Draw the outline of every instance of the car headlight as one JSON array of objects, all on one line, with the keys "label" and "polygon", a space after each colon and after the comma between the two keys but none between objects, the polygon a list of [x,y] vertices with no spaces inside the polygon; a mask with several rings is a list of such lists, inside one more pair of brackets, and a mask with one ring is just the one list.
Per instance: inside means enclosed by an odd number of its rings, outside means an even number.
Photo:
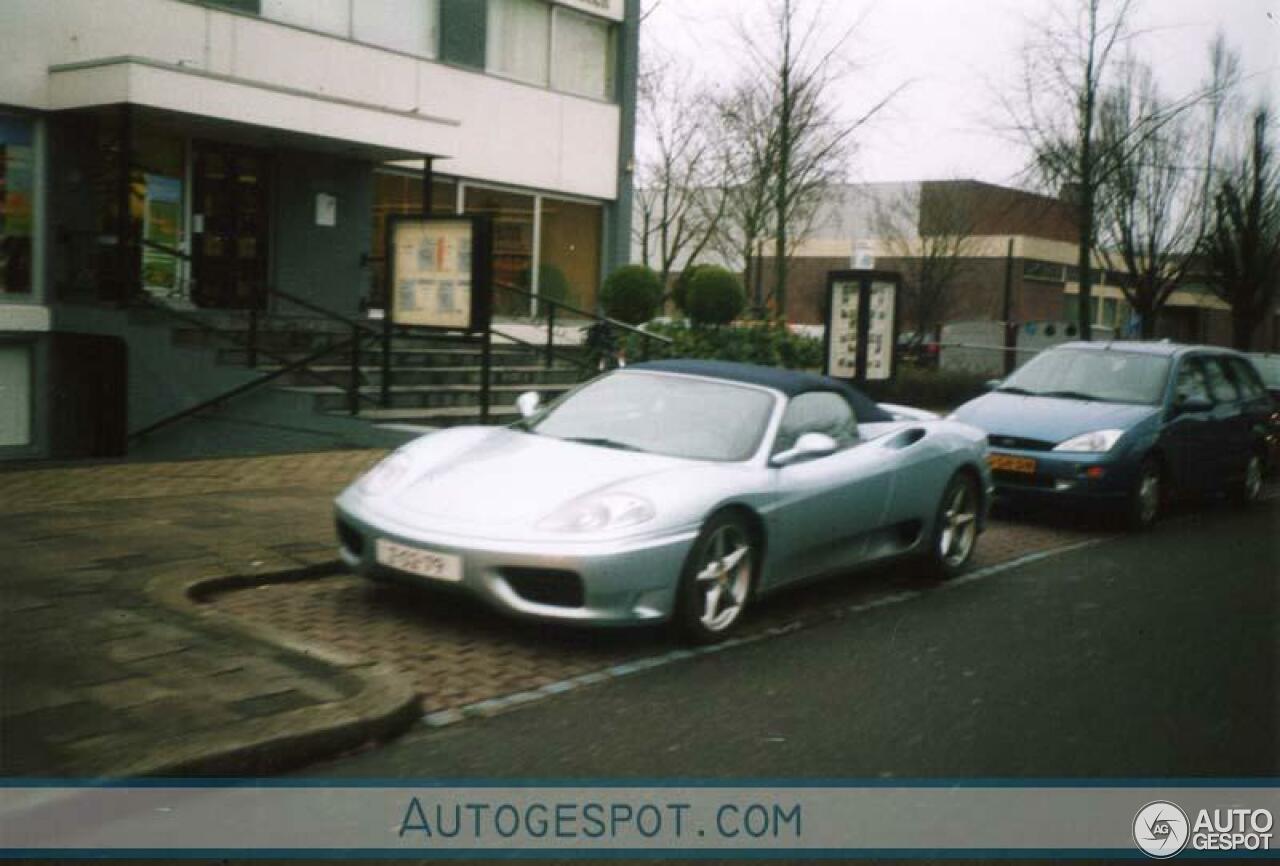
[{"label": "car headlight", "polygon": [[618,492],[591,494],[571,502],[557,510],[538,524],[539,528],[555,531],[572,532],[589,532],[610,529],[619,529],[641,524],[650,520],[655,516],[655,510],[651,502],[637,495]]},{"label": "car headlight", "polygon": [[396,451],[377,464],[358,481],[358,490],[365,495],[376,496],[387,492],[396,486],[409,475],[412,465],[412,459],[402,451]]},{"label": "car headlight", "polygon": [[1078,435],[1055,446],[1053,451],[1098,453],[1110,451],[1126,431],[1114,429],[1106,429]]}]

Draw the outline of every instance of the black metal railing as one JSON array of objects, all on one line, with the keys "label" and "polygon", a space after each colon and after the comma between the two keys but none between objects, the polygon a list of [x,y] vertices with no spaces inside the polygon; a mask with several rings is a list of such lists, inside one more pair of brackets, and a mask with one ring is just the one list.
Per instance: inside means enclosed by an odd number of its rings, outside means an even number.
[{"label": "black metal railing", "polygon": [[[508,283],[494,282],[495,289],[518,295],[536,302],[540,310],[544,305],[547,311],[545,320],[546,336],[543,350],[545,366],[549,369],[553,365],[555,358],[564,356],[556,352],[555,337],[557,310],[570,312],[593,322],[593,326],[635,335],[641,339],[641,360],[647,360],[651,354],[651,341],[669,345],[673,340],[662,335],[649,332],[632,325]],[[499,336],[532,348],[533,344],[496,330],[491,324],[491,330]]]},{"label": "black metal railing", "polygon": [[[385,320],[378,326],[343,315],[307,299],[270,286],[257,287],[246,310],[238,311],[247,317],[244,330],[219,327],[196,313],[176,309],[165,301],[194,300],[190,281],[157,298],[148,291],[139,291],[134,305],[152,310],[244,352],[246,368],[257,369],[263,357],[278,365],[253,379],[162,418],[128,434],[131,439],[145,436],[296,372],[326,386],[343,390],[348,413],[359,415],[362,402],[385,408],[391,406],[394,370],[392,341],[406,339],[439,339],[440,330],[395,324]],[[489,423],[493,338],[528,349],[542,357],[545,369],[552,369],[557,360],[577,369],[582,377],[594,373],[594,359],[581,350],[573,354],[556,342],[556,324],[572,314],[592,322],[591,328],[633,335],[641,340],[641,361],[650,357],[652,341],[670,345],[671,339],[511,284],[494,283],[494,289],[527,298],[545,311],[545,340],[537,344],[493,326],[478,335],[481,354],[479,409],[481,423]],[[341,328],[341,334],[299,359],[263,346],[263,319],[276,323],[310,319],[324,321]],[[371,345],[380,346],[380,389],[376,399],[363,391],[361,355]],[[321,361],[346,351],[349,363],[345,378],[342,382],[315,368]],[[188,253],[144,240],[142,244],[188,260]],[[280,302],[308,312],[307,317],[283,313]],[[312,327],[310,334],[325,333]]]}]

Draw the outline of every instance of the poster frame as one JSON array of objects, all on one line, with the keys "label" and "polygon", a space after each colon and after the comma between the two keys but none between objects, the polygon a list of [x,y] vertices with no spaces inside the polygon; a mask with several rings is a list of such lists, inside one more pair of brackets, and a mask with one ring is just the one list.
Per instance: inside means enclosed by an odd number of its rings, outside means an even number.
[{"label": "poster frame", "polygon": [[[890,336],[889,371],[887,378],[876,382],[894,382],[898,372],[898,342],[901,313],[901,276],[900,272],[878,269],[840,269],[827,272],[824,305],[823,374],[862,386],[867,385],[867,350],[870,327],[870,296],[873,283],[889,283],[893,287],[894,315]],[[857,346],[855,354],[855,375],[851,380],[844,377],[835,377],[831,371],[831,349],[832,327],[835,310],[835,285],[848,282],[858,282],[858,302]]]},{"label": "poster frame", "polygon": [[[390,214],[387,218],[384,256],[386,264],[386,315],[390,325],[445,332],[483,333],[489,330],[492,312],[492,217],[486,214]],[[472,243],[471,266],[471,302],[466,325],[461,327],[453,325],[437,325],[401,322],[398,316],[395,287],[397,282],[395,244],[397,233],[403,225],[424,226],[432,223],[464,223],[470,225]]]}]

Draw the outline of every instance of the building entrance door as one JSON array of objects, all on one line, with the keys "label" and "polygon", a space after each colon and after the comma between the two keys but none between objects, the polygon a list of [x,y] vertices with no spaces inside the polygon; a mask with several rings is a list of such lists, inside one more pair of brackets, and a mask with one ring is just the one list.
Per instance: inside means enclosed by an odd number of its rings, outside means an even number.
[{"label": "building entrance door", "polygon": [[264,151],[219,143],[197,142],[194,147],[194,195],[192,267],[194,284],[191,299],[201,307],[245,309],[265,306],[265,292],[268,265],[270,158]]}]

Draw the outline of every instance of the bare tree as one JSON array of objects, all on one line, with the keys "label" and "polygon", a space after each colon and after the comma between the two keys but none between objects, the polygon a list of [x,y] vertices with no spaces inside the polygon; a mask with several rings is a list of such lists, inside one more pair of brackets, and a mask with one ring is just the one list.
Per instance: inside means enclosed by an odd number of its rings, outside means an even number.
[{"label": "bare tree", "polygon": [[1266,107],[1259,107],[1252,113],[1250,138],[1246,152],[1225,166],[1215,187],[1213,221],[1202,248],[1212,272],[1209,285],[1212,291],[1231,307],[1233,347],[1243,350],[1251,348],[1254,334],[1275,303],[1280,282],[1280,173],[1277,169],[1275,148],[1268,140],[1270,117]]},{"label": "bare tree", "polygon": [[764,93],[749,83],[736,85],[718,102],[717,111],[722,131],[718,155],[721,172],[725,208],[714,242],[717,252],[730,263],[741,263],[744,282],[757,315],[765,310],[761,245],[770,231],[773,211],[771,197],[777,142],[776,128],[770,121],[770,105]]},{"label": "bare tree", "polygon": [[915,332],[917,344],[921,342],[948,316],[956,283],[963,276],[968,260],[976,253],[975,216],[970,205],[971,201],[961,190],[946,184],[921,184],[910,187],[899,196],[876,205],[873,220],[875,234],[880,238],[888,257],[900,260],[904,311]]},{"label": "bare tree", "polygon": [[[1091,338],[1090,314],[1093,279],[1092,254],[1095,247],[1097,197],[1111,164],[1106,146],[1130,146],[1129,141],[1101,144],[1098,134],[1099,103],[1116,53],[1128,38],[1128,21],[1132,0],[1077,0],[1073,14],[1059,7],[1025,48],[1022,85],[1016,96],[1002,98],[1016,130],[1031,149],[1036,174],[1056,192],[1069,191],[1076,209],[1078,233],[1079,327],[1083,339]],[[1145,131],[1150,120],[1142,122],[1134,132]]]},{"label": "bare tree", "polygon": [[[1159,313],[1185,276],[1202,237],[1204,221],[1199,201],[1201,186],[1189,154],[1195,147],[1187,115],[1171,112],[1161,96],[1149,66],[1129,60],[1119,83],[1102,94],[1099,110],[1099,149],[1110,161],[1098,187],[1096,252],[1108,271],[1120,274],[1120,290],[1139,317],[1142,338],[1153,338]],[[1162,123],[1152,124],[1151,118],[1163,118]]]},{"label": "bare tree", "polygon": [[779,315],[786,315],[787,264],[795,243],[805,235],[819,201],[830,186],[844,179],[856,132],[889,102],[896,90],[882,98],[857,118],[844,119],[835,108],[835,88],[848,70],[844,56],[856,24],[828,40],[830,12],[825,4],[813,4],[798,0],[773,0],[768,13],[771,25],[764,37],[743,31],[742,36],[748,61],[746,83],[762,92],[767,101],[773,137],[770,200],[772,210],[771,225],[775,274],[772,302]]},{"label": "bare tree", "polygon": [[1222,31],[1218,31],[1209,46],[1210,77],[1207,87],[1208,116],[1206,120],[1206,136],[1201,197],[1202,215],[1202,232],[1206,230],[1211,217],[1218,142],[1221,126],[1231,114],[1233,106],[1233,97],[1241,78],[1240,55],[1229,46]]},{"label": "bare tree", "polygon": [[639,243],[642,262],[659,273],[665,286],[678,263],[692,261],[709,245],[716,234],[725,206],[722,181],[717,175],[719,134],[714,130],[715,106],[707,92],[689,83],[689,77],[668,58],[647,59],[638,81],[639,121],[647,145],[638,159],[635,194],[637,218],[633,223],[633,237]]}]

